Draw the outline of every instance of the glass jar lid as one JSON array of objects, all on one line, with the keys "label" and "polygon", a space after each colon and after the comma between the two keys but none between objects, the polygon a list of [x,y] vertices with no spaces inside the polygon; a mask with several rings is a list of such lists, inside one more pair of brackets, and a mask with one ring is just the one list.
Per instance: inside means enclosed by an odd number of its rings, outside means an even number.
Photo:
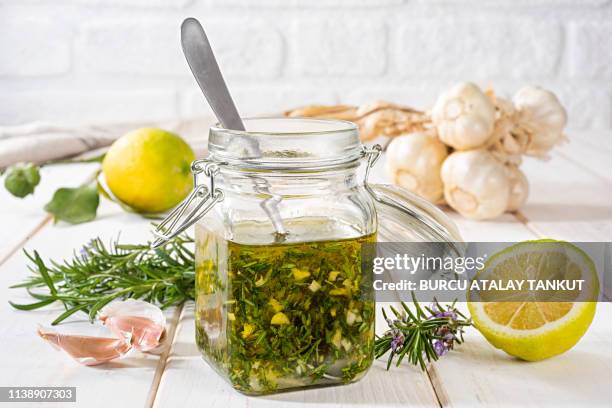
[{"label": "glass jar lid", "polygon": [[455,224],[438,208],[417,195],[396,186],[383,184],[369,184],[368,188],[375,201],[375,205],[378,217],[378,242],[435,242],[444,243],[448,253],[457,256],[462,256],[466,250],[463,240]]},{"label": "glass jar lid", "polygon": [[256,169],[279,169],[290,170],[333,167],[348,163],[356,162],[363,155],[357,127],[353,122],[319,119],[275,117],[277,118],[257,118],[243,119],[247,131],[241,131],[222,128],[218,125],[210,129],[208,148],[212,159],[221,162],[242,167],[252,167]]}]

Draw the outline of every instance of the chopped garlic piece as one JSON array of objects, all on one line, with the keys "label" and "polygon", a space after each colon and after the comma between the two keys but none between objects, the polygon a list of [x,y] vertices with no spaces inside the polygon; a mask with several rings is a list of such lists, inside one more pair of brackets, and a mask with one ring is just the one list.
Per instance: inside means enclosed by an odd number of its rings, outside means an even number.
[{"label": "chopped garlic piece", "polygon": [[279,301],[274,298],[271,298],[268,303],[270,303],[269,304],[275,312],[279,312],[283,310],[284,308],[284,307]]},{"label": "chopped garlic piece", "polygon": [[255,331],[256,327],[254,324],[249,323],[245,323],[243,326],[243,329],[241,333],[242,338],[245,339],[247,338]]},{"label": "chopped garlic piece", "polygon": [[228,312],[228,319],[231,321],[235,321],[235,314],[231,312]]},{"label": "chopped garlic piece", "polygon": [[331,295],[340,296],[347,296],[348,294],[347,289],[345,288],[340,288],[336,289],[333,289],[329,291],[330,296]]},{"label": "chopped garlic piece", "polygon": [[331,271],[329,274],[328,280],[332,282],[334,282],[337,278],[340,273],[339,271]]},{"label": "chopped garlic piece", "polygon": [[294,279],[299,281],[303,280],[307,278],[311,275],[309,271],[305,270],[302,270],[297,268],[293,268],[292,271],[294,278]]},{"label": "chopped garlic piece", "polygon": [[346,317],[346,321],[349,326],[352,326],[355,322],[357,317],[356,314],[351,311],[348,311]]},{"label": "chopped garlic piece", "polygon": [[340,349],[342,345],[342,336],[341,329],[337,328],[335,332],[332,338],[331,337],[331,342],[336,348]]},{"label": "chopped garlic piece", "polygon": [[272,325],[283,325],[290,324],[289,318],[283,313],[282,312],[278,312],[272,317],[271,322]]},{"label": "chopped garlic piece", "polygon": [[309,286],[309,290],[314,293],[315,292],[317,292],[321,287],[321,285],[317,282],[319,281],[313,280]]},{"label": "chopped garlic piece", "polygon": [[348,352],[352,347],[352,345],[350,341],[346,339],[342,339],[341,344],[344,349]]}]

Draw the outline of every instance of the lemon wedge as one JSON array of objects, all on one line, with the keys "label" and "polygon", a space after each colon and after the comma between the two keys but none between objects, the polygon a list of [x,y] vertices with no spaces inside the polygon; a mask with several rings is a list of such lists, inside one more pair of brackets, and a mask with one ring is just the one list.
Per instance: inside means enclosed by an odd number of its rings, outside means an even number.
[{"label": "lemon wedge", "polygon": [[[597,297],[599,292],[599,281],[595,267],[589,256],[576,246],[567,242],[548,240],[537,240],[518,243],[492,256],[474,278],[479,280],[522,281],[526,282],[522,289],[504,293],[500,291],[482,291],[468,294],[468,306],[475,326],[493,346],[503,350],[509,354],[528,361],[539,361],[562,353],[573,347],[586,332],[595,315]],[[542,290],[542,282],[583,281],[579,288],[568,287],[555,290],[550,288]]]}]

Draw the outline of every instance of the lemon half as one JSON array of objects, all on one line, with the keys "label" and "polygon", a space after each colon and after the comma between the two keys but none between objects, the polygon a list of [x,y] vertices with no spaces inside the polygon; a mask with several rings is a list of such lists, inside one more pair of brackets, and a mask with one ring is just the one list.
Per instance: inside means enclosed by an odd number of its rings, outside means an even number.
[{"label": "lemon half", "polygon": [[493,346],[503,350],[509,354],[528,361],[539,361],[562,353],[573,347],[586,332],[595,315],[597,297],[599,292],[599,282],[595,267],[589,256],[576,246],[566,242],[547,240],[521,242],[493,255],[474,279],[494,279],[504,281],[509,279],[558,280],[585,279],[581,290],[541,291],[529,291],[527,286],[522,290],[504,294],[497,292],[482,292],[478,294],[481,301],[475,301],[473,294],[468,295],[468,306],[475,326]]}]

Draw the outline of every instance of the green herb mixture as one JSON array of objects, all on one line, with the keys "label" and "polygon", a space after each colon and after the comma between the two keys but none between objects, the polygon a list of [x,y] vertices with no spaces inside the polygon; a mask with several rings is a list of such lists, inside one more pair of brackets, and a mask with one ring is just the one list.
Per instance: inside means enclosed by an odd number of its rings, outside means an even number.
[{"label": "green herb mixture", "polygon": [[260,394],[282,389],[330,383],[349,382],[360,378],[371,365],[374,355],[374,325],[375,307],[370,270],[362,270],[361,246],[365,242],[376,242],[375,233],[361,238],[314,242],[258,245],[206,239],[198,244],[208,247],[196,249],[212,256],[205,259],[198,259],[196,266],[196,341],[207,360],[229,380],[235,388],[245,393]]}]

